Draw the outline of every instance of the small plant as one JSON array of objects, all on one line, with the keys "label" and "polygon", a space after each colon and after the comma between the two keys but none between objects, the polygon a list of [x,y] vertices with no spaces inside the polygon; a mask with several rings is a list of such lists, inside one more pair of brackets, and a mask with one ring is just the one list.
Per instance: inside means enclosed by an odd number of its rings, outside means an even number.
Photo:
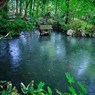
[{"label": "small plant", "polygon": [[[67,80],[70,84],[70,86],[68,86],[68,88],[71,93],[71,95],[84,95],[88,93],[86,87],[80,82],[78,82],[76,83],[73,77],[67,72],[68,73],[65,73]],[[74,89],[73,84],[77,84],[78,88],[80,87],[81,88],[79,92],[77,92],[75,88]]]},{"label": "small plant", "polygon": [[[57,90],[55,91],[60,95],[84,95],[88,93],[86,87],[80,82],[75,82],[74,78],[67,72],[68,73],[65,73],[67,80],[69,84],[68,88],[69,92],[70,93],[63,93]],[[77,88],[82,88],[80,89],[79,90],[78,92],[74,86],[73,85],[75,84],[79,87]]]},{"label": "small plant", "polygon": [[[45,88],[47,87],[44,88],[45,84],[44,82],[39,82],[37,86],[34,85],[34,81],[31,81],[26,87],[22,82],[21,85],[21,90],[23,94],[24,95],[53,95],[53,92],[52,90],[48,85],[46,90]],[[64,92],[64,93],[59,91],[59,90],[56,89],[56,93],[59,95],[84,95],[88,93],[86,87],[80,82],[75,82],[74,78],[68,73],[65,73],[66,77],[67,80],[69,84],[68,88],[68,92]],[[12,83],[11,82],[1,81],[0,82],[0,95],[22,95],[18,93],[15,87],[12,87]],[[78,87],[79,88],[78,91],[76,89],[74,85],[75,83]]]},{"label": "small plant", "polygon": [[0,82],[0,86],[1,92],[0,90],[0,95],[19,95],[21,94],[17,93],[17,91],[15,87],[12,88],[12,83],[11,82],[1,81]]},{"label": "small plant", "polygon": [[27,85],[29,86],[25,87],[25,86],[22,82],[21,84],[21,88],[22,92],[26,95],[52,95],[52,91],[50,87],[48,85],[47,90],[46,92],[43,87],[44,87],[45,83],[44,82],[40,82],[37,86],[37,89],[34,88],[34,81],[31,81],[33,82],[29,82],[31,83]]}]

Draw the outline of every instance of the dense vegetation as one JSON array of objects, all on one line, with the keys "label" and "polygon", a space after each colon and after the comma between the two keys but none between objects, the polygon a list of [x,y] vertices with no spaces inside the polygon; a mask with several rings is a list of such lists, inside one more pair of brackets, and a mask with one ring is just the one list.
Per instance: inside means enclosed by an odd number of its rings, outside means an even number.
[{"label": "dense vegetation", "polygon": [[[17,34],[22,31],[31,31],[36,27],[44,21],[40,20],[46,17],[48,21],[48,23],[53,25],[53,28],[66,31],[70,29],[71,29],[77,32],[74,33],[75,36],[81,36],[81,31],[83,34],[84,32],[86,36],[90,36],[95,37],[95,33],[94,32],[95,28],[94,23],[95,25],[95,1],[93,0],[39,0],[41,1],[37,0],[2,0],[0,2],[0,33],[1,35],[5,35],[8,34],[13,35]],[[3,1],[3,3],[1,2]]]},{"label": "dense vegetation", "polygon": [[[63,31],[67,34],[67,31],[71,29],[72,30],[74,31],[72,35],[75,36],[84,36],[95,37],[95,1],[93,0],[1,0],[0,3],[0,38],[3,37],[11,37],[17,35],[22,31],[31,31],[38,27],[41,24],[45,23],[45,19],[49,24],[51,24],[55,30],[56,29]],[[42,82],[39,83],[36,90],[33,86],[34,84],[32,81],[26,88],[23,83],[21,83],[21,87],[22,91],[25,95],[52,95],[53,93],[50,87],[47,87],[47,91],[43,89],[44,83]],[[67,73],[66,75],[67,79],[70,84],[69,88],[68,86],[69,92],[70,93],[61,93],[60,91],[56,90],[56,92],[60,95],[83,95],[88,92],[87,91],[83,84],[79,82],[77,83],[76,84],[82,89],[78,91],[80,92],[76,92],[75,88],[73,86],[74,82],[75,83],[73,78]],[[1,82],[0,88],[1,86],[1,90],[0,94],[3,95],[19,95],[16,90],[17,89],[12,88],[12,84],[10,83],[3,82]],[[5,83],[7,84],[6,87],[2,87],[5,86]]]},{"label": "dense vegetation", "polygon": [[[40,82],[35,88],[34,81],[32,81],[28,84],[27,88],[22,82],[21,85],[21,90],[24,95],[54,95],[54,93],[52,89],[48,86],[48,87],[45,88],[47,89],[44,88],[45,84],[44,82]],[[68,73],[65,73],[67,80],[69,84],[68,88],[68,92],[69,93],[65,92],[64,93],[59,91],[59,90],[56,89],[56,95],[84,95],[88,93],[87,90],[84,85],[80,82],[75,82],[74,78]],[[12,83],[11,82],[1,81],[0,80],[0,84],[1,90],[0,95],[20,95],[22,94],[18,93],[15,87],[12,87]],[[77,85],[79,89],[77,91],[76,88],[74,86],[75,83]]]}]

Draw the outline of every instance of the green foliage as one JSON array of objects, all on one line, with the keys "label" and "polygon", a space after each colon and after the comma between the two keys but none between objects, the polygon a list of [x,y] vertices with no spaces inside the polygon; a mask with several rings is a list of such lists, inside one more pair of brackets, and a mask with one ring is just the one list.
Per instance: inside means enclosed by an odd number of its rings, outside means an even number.
[{"label": "green foliage", "polygon": [[80,30],[81,26],[81,25],[80,21],[74,20],[76,21],[72,21],[70,24],[70,28],[77,31],[78,30]]},{"label": "green foliage", "polygon": [[15,88],[16,87],[12,88],[12,83],[11,82],[1,81],[0,82],[0,89],[2,89],[2,91],[0,91],[0,95],[19,95],[19,94]]},{"label": "green foliage", "polygon": [[48,86],[47,88],[49,95],[53,95],[51,94],[53,93],[50,87]]},{"label": "green foliage", "polygon": [[77,82],[77,83],[82,90],[83,92],[87,94],[87,90],[85,86],[80,82]]},{"label": "green foliage", "polygon": [[[80,82],[75,82],[74,78],[67,72],[68,73],[65,73],[67,80],[70,86],[68,86],[68,89],[70,93],[63,93],[57,90],[55,91],[60,95],[84,95],[88,93],[86,87]],[[79,90],[76,90],[75,86],[76,84],[78,89],[79,87]],[[80,90],[80,88],[81,88],[81,89]]]},{"label": "green foliage", "polygon": [[65,73],[67,80],[70,84],[73,84],[74,83],[74,79],[68,72],[66,73]]},{"label": "green foliage", "polygon": [[0,31],[1,29],[0,34],[5,34],[9,33],[10,38],[11,37],[15,35],[17,35],[22,31],[33,31],[31,30],[35,29],[35,27],[31,21],[25,21],[20,19],[16,19],[12,21],[8,21],[5,19],[0,19]]},{"label": "green foliage", "polygon": [[[46,87],[44,82],[39,82],[38,85],[35,86],[34,81],[31,81],[26,87],[23,83],[19,84],[21,85],[21,90],[23,94],[24,95],[53,95],[53,90],[48,86]],[[68,73],[65,73],[68,83],[69,83],[68,90],[69,93],[65,92],[64,93],[59,91],[59,90],[56,89],[56,93],[59,95],[84,95],[88,93],[86,87],[80,82],[75,82],[74,78]],[[16,87],[12,87],[12,83],[11,82],[1,81],[0,82],[0,87],[2,90],[1,92],[0,90],[0,95],[20,95],[15,88]],[[79,88],[77,91],[74,84],[75,84],[79,87],[76,88],[80,87]],[[45,89],[44,87],[45,85]]]},{"label": "green foliage", "polygon": [[69,88],[68,86],[70,93],[71,91],[71,95],[78,95],[75,90],[74,88],[69,86]]},{"label": "green foliage", "polygon": [[57,94],[62,95],[72,95],[69,93],[63,93],[59,91],[56,89]]},{"label": "green foliage", "polygon": [[[68,73],[65,73],[67,80],[70,84],[70,86],[68,86],[68,88],[71,93],[71,95],[80,95],[78,94],[83,95],[84,95],[88,93],[86,87],[80,82],[78,82],[76,83],[73,77],[67,72]],[[79,87],[77,88],[81,88],[81,91],[80,89],[78,93],[77,91],[74,87],[73,85],[75,84]]]},{"label": "green foliage", "polygon": [[26,88],[25,86],[22,82],[21,84],[21,88],[22,92],[26,95],[43,95],[41,94],[46,95],[52,95],[52,91],[50,87],[47,87],[48,91],[45,91],[43,87],[44,87],[45,83],[44,82],[40,82],[37,87],[37,89],[34,88],[34,81],[33,81],[29,84],[28,85]]}]

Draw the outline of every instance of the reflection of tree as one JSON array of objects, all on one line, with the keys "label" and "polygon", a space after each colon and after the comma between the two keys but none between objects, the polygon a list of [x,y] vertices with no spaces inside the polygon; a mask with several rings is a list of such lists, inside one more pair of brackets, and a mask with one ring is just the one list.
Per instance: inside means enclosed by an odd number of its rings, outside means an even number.
[{"label": "reflection of tree", "polygon": [[95,80],[95,64],[93,63],[89,63],[88,69],[86,71],[87,75]]},{"label": "reflection of tree", "polygon": [[15,67],[19,65],[18,63],[20,59],[20,53],[18,40],[14,40],[16,41],[13,41],[9,43],[9,49],[11,57],[11,62],[12,60],[13,67]]},{"label": "reflection of tree", "polygon": [[76,73],[75,75],[77,75],[77,73],[75,72],[79,71],[77,72],[81,74],[87,73],[85,72],[87,68],[88,70],[88,67],[92,59],[93,53],[92,52],[94,51],[94,47],[92,41],[92,40],[84,38],[82,39],[83,38],[71,37],[67,37],[65,40],[66,54],[66,58],[68,66],[67,66],[66,70],[72,72],[72,74]]}]

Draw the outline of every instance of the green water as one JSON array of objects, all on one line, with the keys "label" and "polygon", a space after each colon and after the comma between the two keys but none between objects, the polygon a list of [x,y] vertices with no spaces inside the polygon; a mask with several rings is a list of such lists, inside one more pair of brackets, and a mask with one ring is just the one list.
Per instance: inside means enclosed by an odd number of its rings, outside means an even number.
[{"label": "green water", "polygon": [[36,83],[40,82],[38,81],[43,81],[52,88],[53,88],[53,91],[56,88],[62,91],[69,91],[67,90],[67,86],[68,84],[64,72],[69,72],[75,79],[80,81],[84,83],[88,89],[89,93],[91,93],[91,95],[95,95],[95,50],[95,39],[93,38],[88,38],[70,37],[64,36],[62,33],[52,32],[50,36],[40,36],[38,31],[35,31],[31,33],[22,33],[19,38],[15,38],[10,40],[4,40],[0,41],[0,80],[5,80],[12,81],[13,85],[16,85],[19,90],[20,82],[25,82],[23,83],[28,84],[31,80],[35,80]]}]

